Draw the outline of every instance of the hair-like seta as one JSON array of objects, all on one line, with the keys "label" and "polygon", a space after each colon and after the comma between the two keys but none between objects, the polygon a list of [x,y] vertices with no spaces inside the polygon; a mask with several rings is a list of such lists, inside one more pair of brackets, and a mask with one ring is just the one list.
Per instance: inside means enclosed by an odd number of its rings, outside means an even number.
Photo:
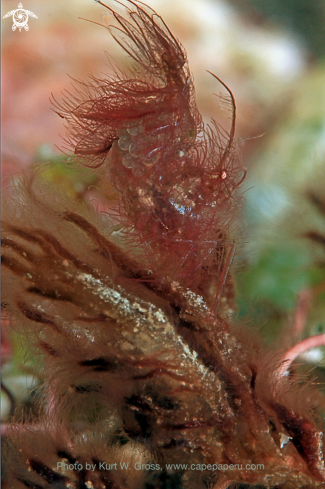
[{"label": "hair-like seta", "polygon": [[[30,426],[18,423],[6,436],[6,482],[14,489],[76,488],[115,489],[151,488],[220,489],[233,482],[291,489],[324,487],[325,476],[322,455],[321,426],[315,416],[324,401],[315,400],[312,386],[302,391],[298,383],[279,373],[280,354],[265,358],[265,353],[231,322],[232,288],[228,273],[236,247],[229,230],[240,202],[234,193],[246,175],[235,154],[235,100],[229,88],[229,103],[233,113],[229,136],[215,123],[206,128],[195,105],[194,90],[184,51],[160,17],[141,3],[128,0],[124,16],[101,2],[114,16],[118,27],[109,27],[111,34],[137,64],[130,76],[116,72],[116,78],[93,79],[88,83],[78,82],[77,92],[56,105],[56,111],[65,119],[77,163],[94,168],[116,188],[120,225],[117,239],[110,231],[110,225],[88,205],[72,203],[58,191],[48,192],[35,175],[26,179],[7,202],[3,226],[3,275],[5,283],[3,302],[39,353],[43,353],[44,397],[43,415]],[[106,470],[104,464],[113,463],[119,458],[155,463],[142,480]],[[198,470],[176,470],[177,480],[165,464],[206,465],[204,475]],[[246,464],[259,464],[259,470],[246,470]],[[233,470],[211,469],[227,463]],[[96,465],[91,472],[86,464]],[[82,464],[82,469],[68,467]]]}]

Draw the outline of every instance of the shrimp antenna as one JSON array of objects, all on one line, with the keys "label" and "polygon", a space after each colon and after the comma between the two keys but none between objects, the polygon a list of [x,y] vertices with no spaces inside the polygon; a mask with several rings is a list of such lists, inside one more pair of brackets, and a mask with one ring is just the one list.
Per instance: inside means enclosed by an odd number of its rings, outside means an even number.
[{"label": "shrimp antenna", "polygon": [[232,92],[228,86],[217,76],[213,73],[208,70],[206,71],[213,76],[227,91],[230,97],[230,99],[232,107],[232,120],[231,129],[230,131],[228,143],[222,155],[220,162],[222,164],[225,160],[233,144],[234,140],[236,121],[236,105],[234,96]]}]

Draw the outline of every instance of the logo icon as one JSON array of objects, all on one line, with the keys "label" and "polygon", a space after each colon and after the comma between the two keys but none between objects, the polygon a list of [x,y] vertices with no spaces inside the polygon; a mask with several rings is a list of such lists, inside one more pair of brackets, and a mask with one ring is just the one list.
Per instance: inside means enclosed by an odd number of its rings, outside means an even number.
[{"label": "logo icon", "polygon": [[27,31],[29,30],[28,21],[28,15],[37,19],[38,17],[32,12],[28,10],[23,10],[23,5],[19,2],[18,8],[9,12],[2,17],[5,18],[12,16],[13,20],[12,30],[14,31],[18,28],[20,33],[22,28],[23,28]]}]

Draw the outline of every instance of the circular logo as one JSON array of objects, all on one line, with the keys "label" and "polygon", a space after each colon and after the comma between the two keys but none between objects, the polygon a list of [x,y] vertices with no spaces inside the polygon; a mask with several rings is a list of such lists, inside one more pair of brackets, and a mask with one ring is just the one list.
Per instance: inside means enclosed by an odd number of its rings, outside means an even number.
[{"label": "circular logo", "polygon": [[14,12],[13,17],[13,21],[16,27],[21,28],[26,26],[27,25],[28,17],[27,11],[23,9],[18,9]]}]

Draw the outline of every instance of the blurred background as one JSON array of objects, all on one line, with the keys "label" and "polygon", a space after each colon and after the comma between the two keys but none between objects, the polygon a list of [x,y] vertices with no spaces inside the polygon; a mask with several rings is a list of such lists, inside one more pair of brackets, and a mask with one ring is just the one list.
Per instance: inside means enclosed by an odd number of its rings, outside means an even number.
[{"label": "blurred background", "polygon": [[[223,91],[206,69],[213,72],[230,87],[236,97],[238,150],[248,173],[242,192],[246,200],[236,230],[239,249],[234,266],[238,301],[237,319],[258,334],[271,349],[280,345],[286,348],[306,337],[325,332],[325,0],[149,0],[150,6],[158,12],[186,49],[196,88],[197,103],[207,123],[212,117],[225,127],[229,127],[230,121],[214,95]],[[76,0],[48,2],[40,0],[23,0],[23,8],[36,14],[39,18],[28,17],[29,30],[12,31],[12,16],[2,20],[2,187],[9,188],[21,174],[36,164],[47,164],[43,178],[65,187],[74,199],[90,199],[94,188],[102,185],[90,171],[80,174],[68,164],[59,149],[63,144],[64,130],[62,120],[51,109],[49,98],[52,92],[58,101],[63,91],[71,89],[72,79],[86,80],[89,74],[100,75],[111,72],[110,60],[127,69],[128,59],[104,28],[81,19],[102,23],[110,23],[110,13],[92,0]],[[33,359],[26,361],[24,348],[19,347],[14,329],[7,324],[2,330],[2,420],[7,421],[16,409],[18,416],[24,406],[36,410],[35,391],[29,391],[41,381],[33,376]],[[324,385],[325,348],[319,347],[305,353],[298,358],[292,368]],[[2,0],[2,16],[18,7],[18,0]]]}]

